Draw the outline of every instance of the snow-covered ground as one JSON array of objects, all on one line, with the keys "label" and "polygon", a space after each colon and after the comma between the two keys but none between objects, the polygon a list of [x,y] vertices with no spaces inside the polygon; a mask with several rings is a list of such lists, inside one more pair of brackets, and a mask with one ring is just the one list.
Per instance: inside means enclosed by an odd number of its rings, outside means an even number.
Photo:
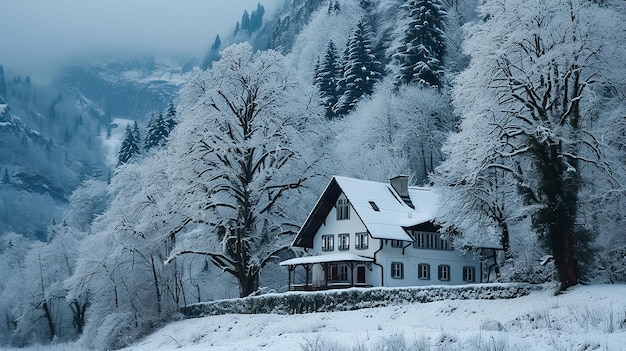
[{"label": "snow-covered ground", "polygon": [[[597,285],[576,287],[555,297],[553,287],[533,292],[528,296],[507,300],[450,300],[352,311],[295,315],[223,315],[178,321],[168,325],[124,351],[172,350],[181,349],[188,351],[201,350],[231,351],[240,350],[371,350],[577,350],[626,350],[626,285]],[[81,349],[76,343],[31,349],[53,351]]]}]

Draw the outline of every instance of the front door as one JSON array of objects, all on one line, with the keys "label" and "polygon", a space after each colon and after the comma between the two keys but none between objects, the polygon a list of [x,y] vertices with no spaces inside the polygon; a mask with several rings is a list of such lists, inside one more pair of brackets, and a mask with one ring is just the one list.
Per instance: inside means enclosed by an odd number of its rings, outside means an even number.
[{"label": "front door", "polygon": [[358,266],[357,269],[357,284],[365,284],[365,267],[363,266]]}]

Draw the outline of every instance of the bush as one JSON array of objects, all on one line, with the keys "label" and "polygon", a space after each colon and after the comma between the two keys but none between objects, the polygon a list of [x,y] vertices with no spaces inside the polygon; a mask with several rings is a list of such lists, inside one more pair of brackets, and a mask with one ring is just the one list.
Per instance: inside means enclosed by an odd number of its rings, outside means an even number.
[{"label": "bush", "polygon": [[412,303],[423,303],[446,300],[487,299],[509,299],[527,295],[538,287],[528,284],[512,283],[510,284],[479,284],[456,286],[417,287],[393,288],[356,288],[317,292],[290,292],[216,301],[191,305],[181,308],[182,314],[188,318],[194,318],[212,315],[231,314],[263,314],[267,313],[286,314],[297,314],[317,312],[328,312],[354,310]]}]

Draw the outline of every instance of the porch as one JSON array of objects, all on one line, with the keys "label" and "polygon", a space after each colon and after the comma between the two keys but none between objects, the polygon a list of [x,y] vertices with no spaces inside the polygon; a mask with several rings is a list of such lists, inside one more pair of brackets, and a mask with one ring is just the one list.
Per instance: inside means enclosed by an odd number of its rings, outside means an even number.
[{"label": "porch", "polygon": [[[280,263],[281,266],[287,266],[289,274],[288,281],[290,291],[312,291],[336,289],[341,289],[353,287],[372,287],[372,284],[367,282],[366,275],[366,270],[372,271],[372,264],[374,260],[370,258],[352,254],[344,253],[334,254],[302,257],[287,260]],[[304,270],[304,279],[299,279],[295,271],[299,269]]]}]

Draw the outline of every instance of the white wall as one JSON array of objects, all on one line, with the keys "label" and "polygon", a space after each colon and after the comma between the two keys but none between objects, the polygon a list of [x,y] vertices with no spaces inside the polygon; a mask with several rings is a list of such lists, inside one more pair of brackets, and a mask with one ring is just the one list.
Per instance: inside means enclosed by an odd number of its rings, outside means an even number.
[{"label": "white wall", "polygon": [[[391,247],[391,241],[388,241],[381,252],[377,256],[379,263],[384,266],[384,285],[392,287],[405,286],[448,285],[453,285],[468,284],[463,279],[463,266],[474,266],[475,278],[475,283],[479,283],[481,274],[479,258],[470,253],[462,255],[456,250],[451,251],[428,249],[415,249],[411,245],[405,249],[404,255],[402,255],[402,248]],[[391,278],[391,268],[392,262],[404,262],[404,279]],[[422,263],[430,264],[430,279],[424,280],[418,278],[418,265]],[[450,280],[444,281],[438,279],[438,265],[450,265]]]},{"label": "white wall", "polygon": [[[368,249],[355,249],[355,233],[366,232],[366,228],[354,210],[351,205],[349,219],[337,220],[336,207],[332,208],[313,240],[313,248],[309,251],[313,255],[344,253],[349,253],[372,258],[376,258],[378,265],[373,263],[372,270],[366,269],[366,283],[375,286],[387,286],[394,287],[405,286],[452,285],[467,284],[463,279],[463,266],[471,266],[475,267],[476,283],[480,282],[481,273],[479,260],[471,254],[462,256],[458,251],[435,250],[429,249],[414,249],[411,243],[404,242],[404,246],[409,245],[402,255],[402,248],[391,247],[391,242],[373,238],[368,236]],[[391,277],[391,262],[404,262],[404,279],[397,279]],[[418,279],[418,266],[421,262],[430,264],[430,280],[425,280]],[[450,281],[440,281],[438,277],[438,268],[440,264],[450,265]],[[349,250],[338,250],[338,234],[349,233],[350,241]],[[322,235],[334,235],[334,247],[332,251],[322,251]],[[322,281],[326,279],[321,265],[315,265],[312,270],[312,282]],[[382,251],[380,246],[381,240],[383,244]],[[356,282],[356,268],[354,274]],[[343,194],[339,198],[345,198]],[[381,271],[385,273],[383,278]]]},{"label": "white wall", "polygon": [[[355,233],[366,232],[366,228],[352,207],[350,205],[350,219],[338,220],[335,206],[331,210],[314,238],[313,244],[313,248],[310,252],[314,255],[323,254],[349,253],[374,258],[374,253],[379,247],[378,241],[369,237],[369,245],[368,249],[355,249]],[[322,235],[334,235],[334,251],[322,251]],[[338,234],[344,234],[347,233],[350,235],[350,245],[349,250],[338,250]],[[343,194],[339,198],[345,198]]]}]

